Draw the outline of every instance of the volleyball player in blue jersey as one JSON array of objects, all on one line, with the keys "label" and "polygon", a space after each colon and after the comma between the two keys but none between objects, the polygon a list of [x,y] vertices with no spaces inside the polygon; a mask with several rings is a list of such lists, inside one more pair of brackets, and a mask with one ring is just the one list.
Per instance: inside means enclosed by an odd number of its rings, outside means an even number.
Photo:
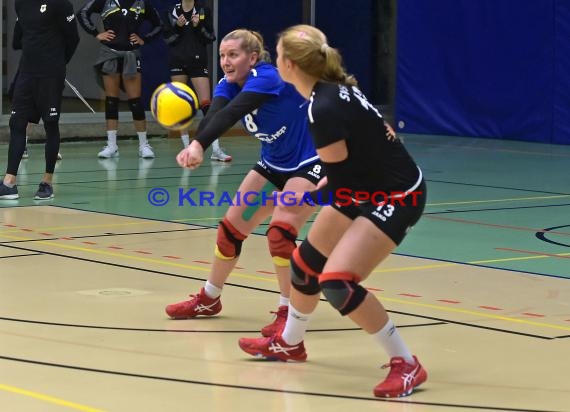
[{"label": "volleyball player in blue jersey", "polygon": [[261,152],[259,161],[245,177],[239,188],[240,195],[247,192],[268,193],[265,198],[249,199],[247,203],[257,205],[249,206],[236,198],[219,225],[213,266],[205,286],[190,300],[167,306],[166,311],[169,316],[176,319],[216,315],[222,308],[220,300],[223,285],[236,264],[240,254],[242,243],[251,232],[268,217],[272,216],[267,235],[269,249],[277,272],[280,291],[279,307],[275,321],[262,329],[263,336],[271,336],[282,328],[287,317],[290,286],[289,260],[296,245],[295,241],[299,230],[314,211],[314,207],[308,205],[291,208],[276,208],[270,198],[274,190],[297,192],[314,190],[322,176],[322,167],[315,150],[308,128],[306,101],[291,84],[283,82],[274,66],[269,63],[269,54],[264,48],[262,36],[257,33],[242,28],[225,35],[220,44],[220,63],[225,75],[216,88],[211,106],[206,116],[199,126],[196,137],[187,148],[181,151],[177,157],[179,165],[186,168],[195,169],[202,163],[204,150],[240,119],[249,133],[261,141]]}]

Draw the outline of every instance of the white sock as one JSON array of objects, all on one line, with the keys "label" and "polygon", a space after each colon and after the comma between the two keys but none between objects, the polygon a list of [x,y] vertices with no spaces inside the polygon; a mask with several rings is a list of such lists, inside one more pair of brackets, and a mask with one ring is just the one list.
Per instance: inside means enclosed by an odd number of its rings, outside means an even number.
[{"label": "white sock", "polygon": [[141,132],[137,132],[138,137],[139,141],[139,146],[143,146],[147,144],[148,144],[147,136],[147,132],[145,131]]},{"label": "white sock", "polygon": [[212,144],[212,150],[215,151],[219,151],[220,149],[219,141],[217,138]]},{"label": "white sock", "polygon": [[185,148],[186,147],[189,145],[190,141],[189,135],[188,133],[185,133],[181,134],[181,139]]},{"label": "white sock", "polygon": [[6,187],[11,188],[12,188],[16,185],[15,184],[11,184],[6,182],[6,180],[4,180],[3,183]]},{"label": "white sock", "polygon": [[373,338],[385,349],[390,358],[397,357],[402,357],[407,363],[415,364],[415,361],[411,353],[401,337],[392,321],[389,319],[385,326],[381,330],[374,334],[372,334]]},{"label": "white sock", "polygon": [[108,145],[113,147],[117,147],[117,130],[107,130]]},{"label": "white sock", "polygon": [[214,299],[220,296],[222,292],[222,288],[219,288],[208,281],[206,281],[204,288],[206,295],[211,298]]},{"label": "white sock", "polygon": [[281,295],[279,297],[279,306],[289,306],[289,301],[290,301],[288,297],[283,297],[285,296]]},{"label": "white sock", "polygon": [[282,338],[287,344],[291,345],[295,345],[302,342],[307,329],[309,320],[310,318],[310,314],[304,314],[298,311],[290,304],[289,305],[288,316],[286,324],[282,334]]}]

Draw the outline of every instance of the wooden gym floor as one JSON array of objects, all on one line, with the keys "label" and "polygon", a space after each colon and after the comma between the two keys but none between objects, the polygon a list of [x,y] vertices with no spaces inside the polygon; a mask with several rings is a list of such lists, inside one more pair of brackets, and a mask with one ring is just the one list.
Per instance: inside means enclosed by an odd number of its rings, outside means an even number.
[{"label": "wooden gym floor", "polygon": [[[236,346],[238,337],[258,335],[259,328],[269,322],[278,302],[277,286],[262,227],[246,241],[239,266],[230,277],[223,293],[224,310],[217,318],[176,321],[167,319],[163,307],[198,291],[208,274],[218,221],[228,206],[178,206],[178,189],[232,193],[258,157],[257,143],[249,138],[225,138],[223,144],[235,160],[229,166],[207,162],[195,172],[183,171],[174,162],[180,141],[153,137],[156,160],[138,160],[136,141],[121,141],[119,159],[97,160],[102,143],[64,143],[61,149],[64,159],[57,165],[54,201],[35,203],[32,199],[43,170],[43,146],[31,145],[30,159],[21,162],[18,201],[0,201],[0,411],[324,411],[465,411],[469,410],[570,411],[570,263],[570,147],[475,139],[406,135],[406,144],[422,167],[428,182],[429,198],[424,217],[400,247],[364,285],[385,304],[407,343],[424,363],[430,379],[410,397],[394,400],[373,399],[372,389],[386,373],[379,367],[387,361],[385,354],[363,333],[323,301],[313,316],[305,342],[310,359],[305,363],[291,364],[260,361],[249,357]],[[160,188],[171,197],[166,206],[150,205],[149,193]],[[8,145],[1,145],[0,164],[4,168]]]}]

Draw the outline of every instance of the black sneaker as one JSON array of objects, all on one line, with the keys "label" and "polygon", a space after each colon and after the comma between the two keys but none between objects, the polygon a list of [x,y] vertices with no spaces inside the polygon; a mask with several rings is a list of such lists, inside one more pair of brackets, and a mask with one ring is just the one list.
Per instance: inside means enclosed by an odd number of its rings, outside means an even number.
[{"label": "black sneaker", "polygon": [[47,200],[52,199],[54,198],[53,189],[52,185],[49,184],[45,182],[40,182],[38,190],[34,196],[34,200]]},{"label": "black sneaker", "polygon": [[1,184],[0,182],[0,200],[7,200],[18,199],[19,197],[18,193],[17,186],[15,185],[11,188],[7,186],[2,182]]}]

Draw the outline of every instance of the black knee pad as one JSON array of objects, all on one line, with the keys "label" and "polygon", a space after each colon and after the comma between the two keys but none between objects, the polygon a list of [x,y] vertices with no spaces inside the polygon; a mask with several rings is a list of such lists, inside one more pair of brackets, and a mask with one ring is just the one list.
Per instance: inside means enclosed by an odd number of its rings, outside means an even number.
[{"label": "black knee pad", "polygon": [[119,116],[118,117],[119,109],[119,98],[117,97],[113,97],[107,96],[105,100],[105,119],[118,120]]},{"label": "black knee pad", "polygon": [[145,120],[145,112],[141,102],[141,98],[134,98],[128,100],[128,106],[132,113],[132,118],[136,121]]},{"label": "black knee pad", "polygon": [[320,293],[321,289],[317,277],[321,273],[326,262],[328,259],[312,246],[308,240],[304,240],[299,247],[294,250],[291,260],[291,276],[292,286],[301,293],[308,295],[314,295]]},{"label": "black knee pad", "polygon": [[356,282],[360,281],[357,276],[347,272],[332,272],[323,274],[319,280],[322,291],[324,295],[332,306],[340,312],[344,316],[355,310],[364,300],[368,292]]}]

